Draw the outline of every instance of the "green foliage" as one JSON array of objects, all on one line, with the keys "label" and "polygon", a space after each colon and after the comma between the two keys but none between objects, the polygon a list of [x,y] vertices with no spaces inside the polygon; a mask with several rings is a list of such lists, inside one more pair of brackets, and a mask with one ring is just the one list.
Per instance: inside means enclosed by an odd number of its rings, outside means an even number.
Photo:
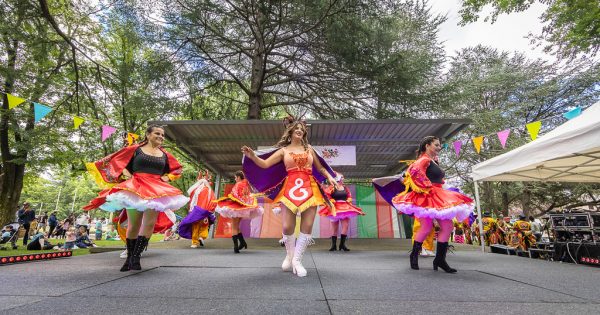
[{"label": "green foliage", "polygon": [[551,44],[546,47],[546,51],[554,51],[560,56],[573,57],[580,53],[595,55],[600,47],[600,1],[590,0],[468,0],[463,0],[461,13],[463,25],[478,20],[479,14],[485,6],[490,5],[494,8],[491,15],[485,18],[486,21],[491,18],[492,24],[500,14],[508,14],[526,10],[533,4],[537,2],[547,5],[547,9],[539,19],[544,23],[543,34],[538,39],[544,39]]}]

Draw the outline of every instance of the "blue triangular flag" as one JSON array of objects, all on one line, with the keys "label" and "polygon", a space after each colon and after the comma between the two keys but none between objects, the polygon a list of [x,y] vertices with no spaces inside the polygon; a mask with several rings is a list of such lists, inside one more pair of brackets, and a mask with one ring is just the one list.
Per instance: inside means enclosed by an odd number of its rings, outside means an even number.
[{"label": "blue triangular flag", "polygon": [[576,107],[576,108],[571,110],[563,115],[566,119],[570,120],[580,115],[582,111],[581,107]]},{"label": "blue triangular flag", "polygon": [[448,147],[448,143],[443,143],[442,147],[443,149],[447,149]]},{"label": "blue triangular flag", "polygon": [[53,110],[49,107],[38,103],[33,102],[34,106],[34,121],[37,122],[43,118],[49,113]]}]

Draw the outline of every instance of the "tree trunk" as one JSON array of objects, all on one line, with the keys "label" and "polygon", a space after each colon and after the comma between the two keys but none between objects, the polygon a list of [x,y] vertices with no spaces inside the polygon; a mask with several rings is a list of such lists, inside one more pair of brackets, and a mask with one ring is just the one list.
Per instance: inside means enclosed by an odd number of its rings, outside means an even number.
[{"label": "tree trunk", "polygon": [[531,207],[531,190],[530,192],[529,187],[525,182],[524,184],[524,188],[523,193],[521,197],[521,201],[523,210],[523,215],[528,216],[530,215]]},{"label": "tree trunk", "polygon": [[3,163],[2,172],[3,170],[2,181],[0,189],[0,224],[3,225],[15,221],[15,214],[20,198],[23,185],[24,172],[25,168],[24,165],[15,164],[11,162]]}]

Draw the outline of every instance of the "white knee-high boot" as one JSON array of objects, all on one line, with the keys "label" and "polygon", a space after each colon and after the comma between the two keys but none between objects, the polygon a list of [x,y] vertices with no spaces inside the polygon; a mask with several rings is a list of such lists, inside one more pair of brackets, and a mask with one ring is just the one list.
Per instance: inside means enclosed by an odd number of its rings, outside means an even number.
[{"label": "white knee-high boot", "polygon": [[307,275],[307,270],[303,267],[302,262],[303,255],[305,251],[308,246],[314,243],[314,242],[310,234],[300,233],[296,243],[296,246],[292,262],[293,270],[294,274],[298,275],[299,277],[303,277]]},{"label": "white knee-high boot", "polygon": [[292,262],[294,255],[296,238],[293,234],[291,235],[283,235],[283,238],[286,250],[286,257],[283,262],[282,265],[282,270],[285,271],[292,271]]}]

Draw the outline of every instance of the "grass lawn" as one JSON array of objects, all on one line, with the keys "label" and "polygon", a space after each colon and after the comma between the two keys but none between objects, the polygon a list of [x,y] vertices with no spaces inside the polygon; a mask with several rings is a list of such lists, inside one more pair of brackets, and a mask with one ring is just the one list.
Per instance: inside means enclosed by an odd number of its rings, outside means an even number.
[{"label": "grass lawn", "polygon": [[[9,249],[7,250],[0,250],[0,257],[19,255],[38,253],[54,252],[58,250],[51,250],[29,251],[26,248],[26,246],[22,245],[22,238],[17,243],[19,249],[13,250],[9,243],[4,247]],[[99,247],[120,247],[125,248],[124,243],[120,241],[99,240],[93,242]],[[73,249],[73,256],[76,256],[89,254],[89,249]],[[163,234],[153,234],[150,240],[151,243],[157,242],[163,239]],[[64,239],[49,239],[50,243],[54,245],[58,243],[64,243]]]}]

